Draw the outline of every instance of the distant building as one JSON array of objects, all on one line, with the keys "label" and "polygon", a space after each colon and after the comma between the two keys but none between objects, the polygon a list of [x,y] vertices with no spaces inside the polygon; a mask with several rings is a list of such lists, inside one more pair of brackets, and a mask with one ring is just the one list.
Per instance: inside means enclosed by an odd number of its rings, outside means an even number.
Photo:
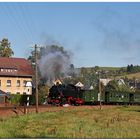
[{"label": "distant building", "polygon": [[112,79],[100,79],[100,83],[101,81],[105,87]]},{"label": "distant building", "polygon": [[5,105],[6,100],[10,97],[10,95],[6,93],[1,90],[0,91],[0,105],[3,104]]},{"label": "distant building", "polygon": [[125,85],[125,83],[123,79],[119,79],[118,81],[117,79],[118,85]]},{"label": "distant building", "polygon": [[84,86],[81,82],[77,82],[79,83],[75,84],[76,88],[77,87],[83,88]]},{"label": "distant building", "polygon": [[0,90],[1,90],[7,93],[14,94],[32,94],[32,81],[33,71],[31,66],[27,60],[23,58],[10,58],[0,57]]},{"label": "distant building", "polygon": [[127,84],[129,85],[131,89],[140,89],[140,82],[134,81],[132,81]]},{"label": "distant building", "polygon": [[54,81],[53,80],[54,85],[62,85],[62,82],[58,79]]}]

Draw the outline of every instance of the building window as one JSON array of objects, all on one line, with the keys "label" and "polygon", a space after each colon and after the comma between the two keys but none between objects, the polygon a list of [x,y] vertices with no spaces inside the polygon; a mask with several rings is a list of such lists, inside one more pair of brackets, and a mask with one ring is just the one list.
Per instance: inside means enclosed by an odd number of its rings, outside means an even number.
[{"label": "building window", "polygon": [[7,80],[7,87],[11,87],[11,80]]},{"label": "building window", "polygon": [[20,80],[17,80],[17,87],[20,87]]},{"label": "building window", "polygon": [[26,95],[26,92],[23,92],[24,95]]},{"label": "building window", "polygon": [[23,86],[26,87],[26,80],[23,81]]},{"label": "building window", "polygon": [[15,93],[18,94],[20,94],[20,92]]},{"label": "building window", "polygon": [[1,79],[0,81],[0,87],[1,85]]}]

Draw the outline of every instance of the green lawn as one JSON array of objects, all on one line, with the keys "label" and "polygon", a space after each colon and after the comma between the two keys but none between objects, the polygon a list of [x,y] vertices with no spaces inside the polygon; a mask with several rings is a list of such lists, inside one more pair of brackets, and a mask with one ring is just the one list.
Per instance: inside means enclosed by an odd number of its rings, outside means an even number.
[{"label": "green lawn", "polygon": [[[104,106],[102,110],[99,110],[99,107],[92,106],[90,107],[86,107],[82,106],[84,107],[69,107],[65,108],[61,107],[61,110],[53,112],[51,111],[47,111],[43,113],[34,114],[36,113],[34,113],[22,116],[12,117],[0,118],[0,138],[140,138],[140,106],[121,106],[109,107],[105,107]],[[55,110],[57,110],[57,107],[55,107]]]}]

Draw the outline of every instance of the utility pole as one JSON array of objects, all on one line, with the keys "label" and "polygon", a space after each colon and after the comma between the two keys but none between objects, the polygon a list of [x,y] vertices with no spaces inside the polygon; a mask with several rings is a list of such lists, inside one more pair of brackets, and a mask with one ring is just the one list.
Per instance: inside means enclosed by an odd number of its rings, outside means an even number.
[{"label": "utility pole", "polygon": [[102,93],[101,88],[100,75],[100,71],[99,73],[99,92],[100,104],[100,110],[102,109],[101,96],[101,91]]},{"label": "utility pole", "polygon": [[35,92],[36,90],[36,96],[35,94],[36,100],[36,113],[38,113],[38,71],[37,58],[37,45],[35,43],[35,90],[36,88]]}]

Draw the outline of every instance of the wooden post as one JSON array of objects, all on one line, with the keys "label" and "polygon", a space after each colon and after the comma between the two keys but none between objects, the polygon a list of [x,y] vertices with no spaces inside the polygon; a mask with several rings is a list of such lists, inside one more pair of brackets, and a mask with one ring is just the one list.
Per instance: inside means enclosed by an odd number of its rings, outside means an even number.
[{"label": "wooden post", "polygon": [[36,113],[38,113],[38,72],[37,59],[37,45],[35,45],[35,81],[36,95]]},{"label": "wooden post", "polygon": [[27,114],[26,102],[25,104],[24,102],[24,114]]}]

